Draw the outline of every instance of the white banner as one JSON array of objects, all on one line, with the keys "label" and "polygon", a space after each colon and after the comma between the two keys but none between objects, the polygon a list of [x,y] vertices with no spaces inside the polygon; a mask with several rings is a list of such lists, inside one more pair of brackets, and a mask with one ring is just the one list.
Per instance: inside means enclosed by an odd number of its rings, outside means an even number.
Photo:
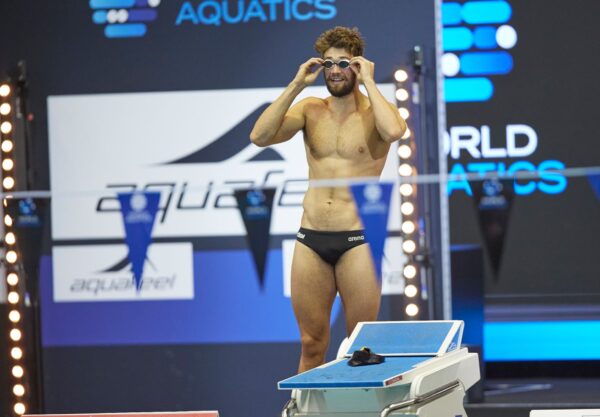
[{"label": "white banner", "polygon": [[140,292],[136,293],[131,266],[127,257],[128,250],[126,245],[53,246],[53,293],[55,302],[108,301],[120,301],[129,300],[136,301],[157,300],[194,299],[193,260],[192,243],[183,243],[157,243],[150,245],[144,270]]},{"label": "white banner", "polygon": [[[231,191],[232,186],[278,186],[271,227],[271,234],[295,234],[299,226],[302,209],[301,205],[308,171],[301,132],[288,142],[268,148],[259,148],[250,143],[248,135],[261,107],[277,98],[283,88],[248,89],[65,96],[48,97],[53,240],[123,238],[123,230],[115,193],[137,189],[159,190],[163,193],[154,231],[154,237],[239,236],[246,234]],[[382,178],[393,181],[397,176],[396,146],[392,146]],[[397,192],[393,194],[389,229],[398,230],[400,223]],[[328,96],[325,87],[306,88],[298,100],[308,96]],[[393,102],[394,86],[386,83],[379,88]]]}]

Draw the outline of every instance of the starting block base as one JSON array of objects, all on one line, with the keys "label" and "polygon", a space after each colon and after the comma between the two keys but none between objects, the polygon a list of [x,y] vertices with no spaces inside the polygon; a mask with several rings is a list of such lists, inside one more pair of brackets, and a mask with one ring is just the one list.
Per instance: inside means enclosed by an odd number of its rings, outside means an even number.
[{"label": "starting block base", "polygon": [[[463,402],[466,390],[479,380],[479,364],[477,354],[459,348],[463,322],[443,322],[408,322],[360,323],[350,339],[350,348],[338,359],[279,383],[279,389],[292,389],[292,399],[281,414],[285,417],[376,417],[399,416],[428,417],[466,417]],[[347,366],[347,362],[354,347],[353,339],[377,353],[384,352],[385,360],[382,364],[356,367]],[[367,340],[382,332],[385,334],[385,346],[378,344],[378,340]],[[394,335],[399,337],[394,343]]]}]

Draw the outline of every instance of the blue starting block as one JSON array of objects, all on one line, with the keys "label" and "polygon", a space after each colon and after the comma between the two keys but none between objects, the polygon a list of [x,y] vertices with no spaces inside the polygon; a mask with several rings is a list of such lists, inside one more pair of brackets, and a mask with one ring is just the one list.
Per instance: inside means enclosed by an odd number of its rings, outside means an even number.
[{"label": "blue starting block", "polygon": [[[480,379],[478,356],[460,347],[463,328],[463,321],[425,321],[421,322],[367,322],[359,323],[350,338],[342,342],[337,359],[311,370],[279,382],[278,388],[292,390],[292,397],[282,412],[282,416],[293,417],[311,416],[330,417],[386,417],[390,415],[428,417],[451,417],[466,416],[463,405],[464,392]],[[347,364],[353,352],[367,346],[373,352],[386,357],[382,364],[353,367]]]}]

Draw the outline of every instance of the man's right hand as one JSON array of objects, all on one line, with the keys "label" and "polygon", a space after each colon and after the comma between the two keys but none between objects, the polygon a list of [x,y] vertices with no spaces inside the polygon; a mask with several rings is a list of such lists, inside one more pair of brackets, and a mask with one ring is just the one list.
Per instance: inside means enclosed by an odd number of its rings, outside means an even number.
[{"label": "man's right hand", "polygon": [[307,86],[312,84],[316,79],[323,69],[323,59],[314,57],[316,58],[311,58],[300,66],[298,71],[292,83],[294,83],[303,88]]}]

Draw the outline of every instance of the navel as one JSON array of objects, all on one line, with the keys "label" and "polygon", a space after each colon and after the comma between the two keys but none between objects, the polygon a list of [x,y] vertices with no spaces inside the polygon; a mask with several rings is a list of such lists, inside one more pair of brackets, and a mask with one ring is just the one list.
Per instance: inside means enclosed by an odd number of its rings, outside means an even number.
[{"label": "navel", "polygon": [[363,146],[359,146],[358,148],[358,152],[360,153],[364,153],[365,149]]}]

